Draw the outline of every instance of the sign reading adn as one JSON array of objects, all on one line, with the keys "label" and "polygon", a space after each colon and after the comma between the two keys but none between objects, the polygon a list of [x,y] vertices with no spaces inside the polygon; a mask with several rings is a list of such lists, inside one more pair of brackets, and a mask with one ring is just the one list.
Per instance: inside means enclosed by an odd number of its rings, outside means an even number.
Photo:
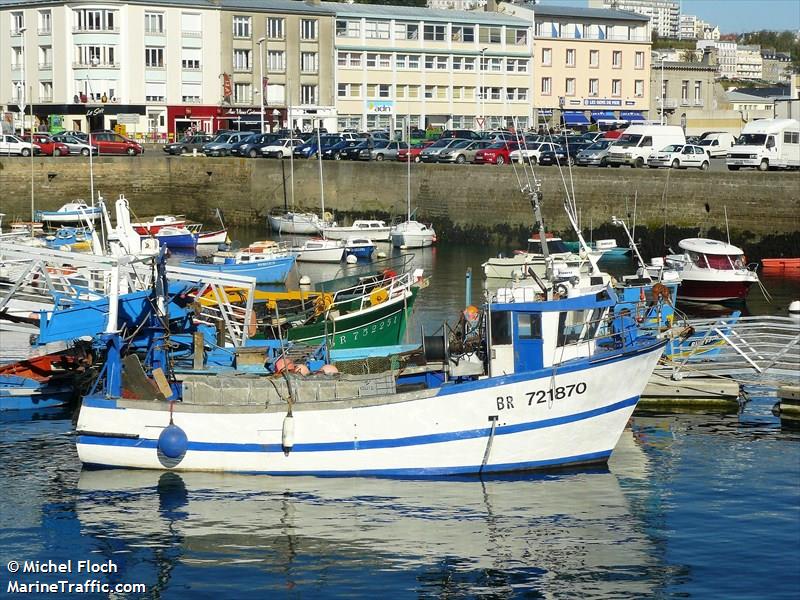
[{"label": "sign reading adn", "polygon": [[366,105],[367,113],[372,114],[393,114],[395,102],[387,99],[387,101],[381,100],[367,100]]}]

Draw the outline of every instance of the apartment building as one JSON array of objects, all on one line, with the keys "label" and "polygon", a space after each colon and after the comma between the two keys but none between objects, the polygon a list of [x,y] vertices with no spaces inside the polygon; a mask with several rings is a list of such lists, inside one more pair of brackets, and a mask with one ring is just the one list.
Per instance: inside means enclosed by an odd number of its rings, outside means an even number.
[{"label": "apartment building", "polygon": [[696,47],[701,50],[711,49],[715,56],[718,77],[733,79],[737,76],[737,42],[720,40],[698,40]]},{"label": "apartment building", "polygon": [[735,76],[739,79],[745,79],[758,80],[762,79],[762,64],[761,47],[758,45],[738,45],[736,51],[736,57]]},{"label": "apartment building", "polygon": [[534,83],[533,96],[537,123],[550,125],[585,126],[597,121],[643,121],[650,106],[650,84],[651,46],[647,17],[634,13],[611,10],[558,6],[504,4],[500,7],[529,22],[535,21],[535,46],[533,52]]},{"label": "apartment building", "polygon": [[719,40],[720,36],[720,32],[719,27],[715,26],[700,19],[695,15],[681,14],[679,17],[679,38],[683,40]]},{"label": "apartment building", "polygon": [[680,17],[680,2],[676,0],[589,0],[588,4],[590,8],[601,8],[633,12],[649,18],[650,30],[661,37],[678,38],[681,30]]},{"label": "apartment building", "polygon": [[336,101],[339,129],[403,128],[407,123],[414,127],[430,127],[486,129],[502,126],[529,127],[532,115],[532,86],[533,82],[531,22],[497,12],[441,10],[408,7],[337,3],[332,5],[335,11]]},{"label": "apartment building", "polygon": [[771,49],[764,49],[761,51],[762,65],[762,80],[772,83],[789,83],[791,76],[791,57],[788,53],[777,52]]},{"label": "apartment building", "polygon": [[19,117],[24,104],[26,116],[33,110],[34,126],[43,130],[75,129],[86,131],[125,125],[127,134],[139,137],[146,135],[163,139],[191,128],[211,132],[223,128],[252,127],[260,121],[263,101],[267,127],[291,125],[310,128],[322,118],[324,126],[335,127],[332,44],[333,12],[318,2],[295,2],[288,0],[122,0],[102,3],[83,0],[68,3],[37,0],[0,0],[0,95],[6,128],[31,127],[31,116]]}]

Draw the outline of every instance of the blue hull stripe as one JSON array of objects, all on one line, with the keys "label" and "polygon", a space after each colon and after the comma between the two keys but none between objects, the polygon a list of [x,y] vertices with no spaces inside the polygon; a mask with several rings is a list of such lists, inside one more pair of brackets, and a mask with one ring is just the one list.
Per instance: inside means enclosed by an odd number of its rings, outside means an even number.
[{"label": "blue hull stripe", "polygon": [[[237,471],[237,474],[266,475],[279,476],[332,476],[339,477],[343,476],[412,477],[422,476],[431,477],[449,475],[469,475],[531,470],[537,469],[560,468],[577,465],[606,462],[613,450],[606,450],[597,452],[537,461],[528,461],[481,466],[479,465],[425,468],[371,469],[339,471],[328,470],[310,471]],[[119,468],[105,465],[86,463],[85,467],[91,469],[98,469]]]},{"label": "blue hull stripe", "polygon": [[[424,445],[487,437],[490,432],[490,427],[470,430],[397,438],[335,442],[297,444],[292,448],[292,452],[319,452],[382,449]],[[566,416],[497,427],[494,435],[505,435],[564,425],[596,417],[637,405],[638,396],[598,408]],[[204,442],[188,441],[188,450],[197,451],[228,452],[283,452],[280,444]],[[157,439],[137,439],[80,435],[77,444],[143,448],[157,448]]]}]

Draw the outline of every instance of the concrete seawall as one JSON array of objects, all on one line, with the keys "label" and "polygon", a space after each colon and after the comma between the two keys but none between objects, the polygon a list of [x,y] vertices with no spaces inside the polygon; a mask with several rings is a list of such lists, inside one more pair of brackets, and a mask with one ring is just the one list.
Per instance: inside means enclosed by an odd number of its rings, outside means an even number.
[{"label": "concrete seawall", "polygon": [[[717,172],[574,168],[572,174],[583,226],[607,224],[612,215],[623,216],[632,213],[636,197],[638,225],[660,231],[666,222],[678,231],[725,230],[724,210],[726,206],[732,238],[754,241],[767,237],[797,234],[800,193],[800,174],[793,172]],[[102,157],[94,161],[95,189],[111,202],[123,192],[140,218],[159,213],[178,213],[209,222],[216,207],[221,208],[230,224],[260,224],[271,207],[284,204],[283,165],[285,171],[287,196],[291,196],[288,161],[251,159],[147,156],[138,158]],[[411,195],[421,220],[434,222],[441,239],[480,241],[491,239],[515,242],[527,235],[533,222],[530,205],[520,192],[515,172],[510,166],[412,165]],[[359,216],[388,217],[406,212],[406,165],[397,163],[324,162],[325,208],[345,220]],[[86,158],[34,158],[33,175],[37,209],[54,209],[65,202],[89,196],[89,170]],[[0,158],[0,209],[8,218],[30,216],[31,163],[28,159]],[[556,167],[537,168],[544,194],[544,212],[549,228],[558,231],[568,227],[562,206],[566,188]],[[316,161],[294,161],[294,195],[296,204],[318,209],[320,196],[319,169]],[[569,172],[564,172],[570,190]]]}]

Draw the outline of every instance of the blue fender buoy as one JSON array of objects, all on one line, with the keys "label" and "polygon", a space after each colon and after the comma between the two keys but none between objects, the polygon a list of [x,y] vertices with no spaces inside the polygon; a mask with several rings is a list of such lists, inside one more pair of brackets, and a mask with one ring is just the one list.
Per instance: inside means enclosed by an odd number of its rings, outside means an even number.
[{"label": "blue fender buoy", "polygon": [[158,449],[168,458],[177,459],[184,455],[188,448],[188,438],[184,430],[171,422],[170,425],[163,430],[159,436],[157,444]]}]

